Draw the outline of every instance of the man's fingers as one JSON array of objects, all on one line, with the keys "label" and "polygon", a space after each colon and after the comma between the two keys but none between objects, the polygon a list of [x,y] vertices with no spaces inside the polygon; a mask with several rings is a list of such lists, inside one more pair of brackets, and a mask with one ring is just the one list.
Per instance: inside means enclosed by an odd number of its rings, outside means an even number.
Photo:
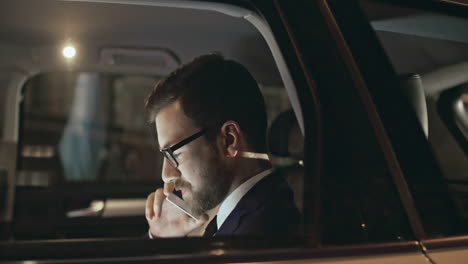
[{"label": "man's fingers", "polygon": [[164,194],[167,196],[174,191],[174,182],[167,182],[169,183],[165,183],[164,186]]},{"label": "man's fingers", "polygon": [[199,222],[202,222],[202,224],[208,221],[209,219],[209,215],[205,213],[201,215],[200,215],[198,219]]},{"label": "man's fingers", "polygon": [[154,216],[158,218],[161,216],[162,207],[165,197],[164,192],[162,188],[160,188],[156,190],[154,200],[153,206]]},{"label": "man's fingers", "polygon": [[153,192],[147,197],[145,211],[145,215],[147,220],[149,221],[153,218],[154,214],[153,208],[154,200],[155,193]]},{"label": "man's fingers", "polygon": [[190,219],[186,222],[186,230],[190,230],[191,231],[201,226],[209,220],[209,216],[206,214],[202,214],[204,215],[199,216],[198,220],[196,220],[188,216],[186,216]]}]

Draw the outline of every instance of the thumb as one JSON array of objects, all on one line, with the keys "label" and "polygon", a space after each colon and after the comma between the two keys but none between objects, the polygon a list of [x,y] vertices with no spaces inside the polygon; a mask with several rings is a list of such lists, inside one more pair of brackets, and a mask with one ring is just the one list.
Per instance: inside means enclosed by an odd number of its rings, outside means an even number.
[{"label": "thumb", "polygon": [[167,182],[169,183],[165,183],[164,186],[164,193],[167,197],[170,193],[172,193],[174,189],[174,182]]}]

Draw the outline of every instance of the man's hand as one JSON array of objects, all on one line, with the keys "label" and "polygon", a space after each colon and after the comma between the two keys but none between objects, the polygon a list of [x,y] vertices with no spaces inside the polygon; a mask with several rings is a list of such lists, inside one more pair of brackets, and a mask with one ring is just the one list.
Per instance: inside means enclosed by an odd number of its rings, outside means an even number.
[{"label": "man's hand", "polygon": [[164,185],[164,191],[161,187],[148,196],[146,203],[146,212],[145,214],[150,228],[150,232],[153,237],[181,237],[186,235],[195,229],[203,225],[210,218],[205,214],[200,216],[198,221],[190,217],[180,210],[165,200],[167,194],[171,193],[173,190],[173,185],[169,183]]}]

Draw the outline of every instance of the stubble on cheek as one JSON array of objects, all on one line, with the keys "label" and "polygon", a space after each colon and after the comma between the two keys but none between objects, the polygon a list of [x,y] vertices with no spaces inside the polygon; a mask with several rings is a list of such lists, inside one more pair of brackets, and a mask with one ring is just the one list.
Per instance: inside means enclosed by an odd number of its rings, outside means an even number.
[{"label": "stubble on cheek", "polygon": [[199,183],[199,177],[197,171],[192,168],[194,167],[189,165],[191,164],[186,164],[185,168],[186,167],[190,167],[193,169],[186,170],[182,170],[182,177],[185,179],[179,178],[175,183],[175,188],[178,190],[182,191],[183,200],[185,201],[188,206],[192,208],[196,206],[197,203],[193,200],[195,200],[197,195],[195,194],[197,189],[197,183]]},{"label": "stubble on cheek", "polygon": [[191,208],[194,213],[199,214],[203,213],[213,208],[223,201],[229,189],[230,183],[229,171],[225,167],[216,149],[207,147],[200,152],[194,153],[190,156],[194,158],[190,163],[187,163],[186,180],[190,179],[190,182],[186,182],[191,186],[187,190],[187,196],[183,198]]},{"label": "stubble on cheek", "polygon": [[215,207],[221,203],[225,198],[229,189],[230,184],[229,177],[226,173],[226,170],[224,170],[222,165],[219,161],[211,164],[210,168],[207,168],[206,174],[204,176],[206,177],[203,182],[199,189],[193,189],[193,205],[192,209],[198,213],[202,213]]}]

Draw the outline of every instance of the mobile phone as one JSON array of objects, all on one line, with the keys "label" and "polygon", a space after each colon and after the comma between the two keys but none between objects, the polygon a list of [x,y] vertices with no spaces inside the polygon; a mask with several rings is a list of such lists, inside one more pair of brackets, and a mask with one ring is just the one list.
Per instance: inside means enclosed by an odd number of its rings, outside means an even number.
[{"label": "mobile phone", "polygon": [[167,197],[166,195],[166,200],[172,204],[177,208],[192,218],[198,221],[198,217],[200,216],[194,214],[187,204],[180,198],[176,195],[172,193],[170,193]]}]

